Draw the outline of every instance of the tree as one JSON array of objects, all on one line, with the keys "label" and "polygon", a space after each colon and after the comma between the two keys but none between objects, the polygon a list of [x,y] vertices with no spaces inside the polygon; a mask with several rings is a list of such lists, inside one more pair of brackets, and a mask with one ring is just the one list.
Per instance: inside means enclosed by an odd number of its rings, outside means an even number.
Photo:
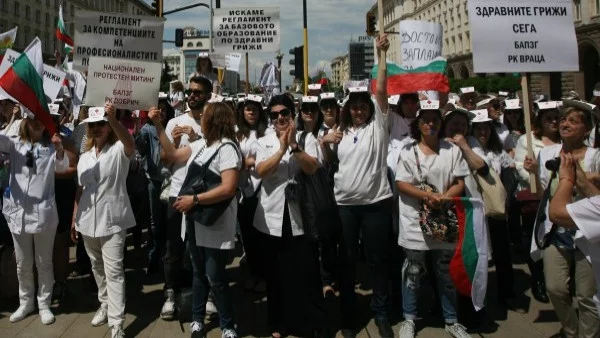
[{"label": "tree", "polygon": [[170,82],[173,80],[174,76],[170,74],[171,70],[166,60],[165,59],[163,66],[161,75],[160,86],[160,91],[169,93],[170,89]]}]

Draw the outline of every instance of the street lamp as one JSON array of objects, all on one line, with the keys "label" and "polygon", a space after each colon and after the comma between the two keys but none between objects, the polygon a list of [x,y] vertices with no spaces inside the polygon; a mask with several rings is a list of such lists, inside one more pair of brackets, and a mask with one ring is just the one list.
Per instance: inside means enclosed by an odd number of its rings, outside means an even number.
[{"label": "street lamp", "polygon": [[282,90],[282,85],[281,68],[281,64],[283,56],[284,56],[283,53],[279,50],[276,55],[276,58],[278,62],[278,76],[277,74],[279,85],[279,91],[281,94]]}]

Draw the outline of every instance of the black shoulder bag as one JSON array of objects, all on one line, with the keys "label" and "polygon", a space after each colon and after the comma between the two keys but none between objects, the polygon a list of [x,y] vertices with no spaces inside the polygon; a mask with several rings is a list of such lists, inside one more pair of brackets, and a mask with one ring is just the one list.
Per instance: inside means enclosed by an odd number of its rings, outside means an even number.
[{"label": "black shoulder bag", "polygon": [[[209,191],[220,185],[222,183],[220,174],[217,174],[209,170],[209,166],[224,145],[231,145],[237,150],[236,145],[231,142],[227,142],[220,145],[213,155],[209,158],[207,162],[202,165],[200,165],[193,161],[189,165],[186,177],[178,196],[182,196],[195,195]],[[186,214],[187,220],[207,226],[211,226],[215,223],[228,207],[234,196],[225,200],[209,205],[196,205]],[[200,156],[204,150],[202,150],[198,156]]]}]

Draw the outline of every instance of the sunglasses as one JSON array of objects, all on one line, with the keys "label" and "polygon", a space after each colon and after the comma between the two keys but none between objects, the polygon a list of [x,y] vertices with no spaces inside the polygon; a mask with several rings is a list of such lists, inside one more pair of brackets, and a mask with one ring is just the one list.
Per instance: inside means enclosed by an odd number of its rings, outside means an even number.
[{"label": "sunglasses", "polygon": [[192,95],[197,96],[206,95],[207,93],[206,91],[200,90],[190,90],[192,89],[188,90],[188,95]]},{"label": "sunglasses", "polygon": [[32,150],[30,150],[26,152],[26,166],[30,168],[32,168],[34,164],[34,161],[33,154]]},{"label": "sunglasses", "polygon": [[279,116],[286,117],[287,117],[291,115],[291,111],[288,109],[284,109],[276,112],[272,111],[269,113],[269,116],[271,120],[274,120],[279,118]]},{"label": "sunglasses", "polygon": [[308,107],[302,107],[301,110],[302,113],[310,113],[310,114],[319,112],[319,111],[318,107],[315,107],[312,106]]},{"label": "sunglasses", "polygon": [[97,122],[89,122],[88,124],[89,128],[102,127],[106,126],[107,124],[107,122],[105,121],[99,121]]},{"label": "sunglasses", "polygon": [[321,109],[324,110],[334,110],[339,106],[335,103],[325,103],[321,105]]}]

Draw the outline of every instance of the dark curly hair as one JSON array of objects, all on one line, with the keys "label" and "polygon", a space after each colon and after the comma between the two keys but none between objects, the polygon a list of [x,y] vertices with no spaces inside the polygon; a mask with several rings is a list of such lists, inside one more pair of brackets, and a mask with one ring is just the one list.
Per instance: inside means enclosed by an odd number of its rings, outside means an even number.
[{"label": "dark curly hair", "polygon": [[350,110],[350,106],[358,102],[364,102],[368,104],[369,108],[370,115],[369,119],[364,123],[369,124],[375,113],[375,107],[373,102],[369,94],[365,92],[366,93],[358,93],[350,94],[348,100],[344,105],[341,111],[340,118],[340,130],[343,132],[347,130],[352,124],[352,119]]},{"label": "dark curly hair", "polygon": [[504,148],[496,130],[491,120],[486,122],[472,124],[471,129],[470,135],[473,136],[474,130],[477,125],[487,125],[490,130],[490,136],[487,145],[485,149],[491,150],[494,154],[500,154]]},{"label": "dark curly hair", "polygon": [[[251,130],[256,130],[256,137],[258,138],[263,137],[268,126],[268,117],[267,113],[263,109],[262,105],[256,102],[247,100],[242,105],[241,109],[236,109],[237,117],[237,123],[238,129],[237,136],[238,140],[249,137]],[[244,108],[247,106],[252,106],[256,108],[258,113],[258,118],[257,122],[255,126],[250,126],[246,120],[244,116]]]},{"label": "dark curly hair", "polygon": [[[440,120],[440,122],[442,122],[442,118],[441,111],[437,110],[421,110],[418,116],[411,122],[410,127],[410,133],[412,138],[418,142],[420,141],[422,136],[419,127],[419,123],[424,115],[425,112],[430,112],[428,111],[437,112]],[[440,128],[438,131],[438,137],[440,136],[443,129],[440,123]]]}]

